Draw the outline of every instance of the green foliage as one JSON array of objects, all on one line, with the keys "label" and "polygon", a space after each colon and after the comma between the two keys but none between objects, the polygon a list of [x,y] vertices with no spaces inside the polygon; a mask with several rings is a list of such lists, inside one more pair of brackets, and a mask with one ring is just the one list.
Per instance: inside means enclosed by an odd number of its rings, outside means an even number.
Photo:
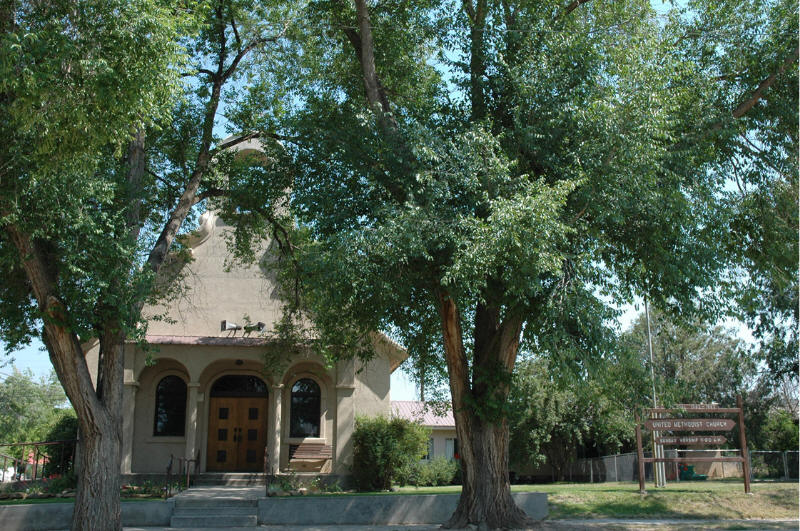
[{"label": "green foliage", "polygon": [[798,420],[785,410],[775,410],[770,413],[766,422],[763,428],[764,433],[762,445],[762,449],[777,451],[796,451],[798,448]]},{"label": "green foliage", "polygon": [[[752,327],[773,376],[797,376],[798,282],[798,79],[797,57],[798,43],[797,21],[798,5],[796,0],[695,1],[682,8],[685,23],[675,25],[682,27],[681,53],[694,62],[696,73],[716,80],[714,91],[708,91],[702,100],[707,109],[707,121],[717,136],[712,170],[729,181],[722,195],[730,214],[719,221],[726,224],[725,245],[737,267],[724,281],[736,303],[735,312]],[[761,85],[769,86],[755,98]]]},{"label": "green foliage", "polygon": [[[51,446],[46,449],[49,459],[49,461],[45,468],[45,475],[62,474],[72,470],[76,447],[75,443]],[[74,412],[70,411],[59,418],[51,428],[46,436],[46,441],[75,441],[78,436],[78,422]]]},{"label": "green foliage", "polygon": [[[747,393],[755,383],[758,373],[756,353],[723,327],[702,321],[682,322],[654,309],[651,313],[651,330],[657,395],[661,404],[718,402],[725,407],[735,407],[736,397]],[[635,322],[631,330],[622,335],[621,340],[626,347],[632,349],[642,365],[649,367],[650,362],[647,338],[646,320],[643,313]]]},{"label": "green foliage", "polygon": [[89,0],[76,6],[73,2],[58,0],[50,2],[12,2],[3,7],[0,71],[0,91],[3,95],[3,126],[5,145],[7,177],[19,172],[59,168],[68,161],[84,163],[96,158],[94,151],[110,143],[118,147],[126,144],[132,125],[145,123],[162,114],[178,84],[179,77],[174,65],[183,57],[183,48],[176,35],[187,19],[174,15],[178,2],[143,0],[127,2],[115,0]]},{"label": "green foliage", "polygon": [[47,492],[55,494],[59,494],[66,490],[74,490],[77,484],[77,478],[73,470],[70,471],[59,477],[48,479],[45,484]]},{"label": "green foliage", "polygon": [[410,421],[394,417],[390,418],[379,416],[374,418],[357,417],[353,438],[354,445],[353,466],[353,475],[357,488],[364,491],[389,489],[402,469],[409,467],[419,460],[426,452],[430,430]]},{"label": "green foliage", "polygon": [[[35,380],[33,373],[29,370],[21,372],[14,368],[13,373],[0,382],[0,443],[37,442],[49,440],[50,433],[63,419],[71,416],[63,389],[52,371],[47,379]],[[22,448],[13,448],[10,453],[20,452]]]},{"label": "green foliage", "polygon": [[411,485],[419,487],[432,486],[443,486],[456,484],[460,484],[460,476],[461,470],[460,461],[439,457],[428,461],[418,461],[407,465],[403,467],[397,477],[397,482],[400,486]]},{"label": "green foliage", "polygon": [[[139,289],[138,280],[112,294],[108,288],[122,278],[138,277],[131,265],[139,261],[137,245],[126,237],[125,219],[130,205],[120,199],[133,194],[138,200],[141,190],[129,190],[124,181],[125,170],[118,163],[135,130],[165,117],[180,83],[179,71],[186,56],[180,37],[188,30],[192,17],[175,2],[148,0],[125,2],[114,0],[92,0],[76,4],[68,1],[7,3],[0,42],[0,101],[3,169],[0,178],[0,225],[3,229],[0,245],[0,267],[15,282],[0,289],[0,329],[10,351],[40,335],[41,317],[23,275],[19,257],[7,226],[32,236],[52,274],[58,273],[58,295],[71,311],[64,316],[70,329],[85,339],[95,334],[94,325],[105,317],[104,307],[114,307],[122,315],[119,324],[133,326],[126,302]],[[105,292],[105,305],[97,305],[98,293]]]},{"label": "green foliage", "polygon": [[647,401],[647,376],[638,359],[627,356],[622,350],[615,356],[607,355],[605,360],[582,376],[566,375],[553,368],[555,362],[540,358],[527,359],[517,364],[510,400],[509,428],[510,432],[509,455],[511,468],[522,474],[531,467],[546,461],[560,474],[565,464],[575,459],[577,450],[585,447],[604,453],[613,453],[630,446],[634,436],[634,411]]},{"label": "green foliage", "polygon": [[[285,262],[286,281],[302,284],[302,308],[314,323],[321,350],[335,357],[360,353],[370,330],[388,331],[409,350],[416,376],[440,381],[445,373],[437,293],[456,302],[468,362],[481,357],[479,310],[486,309],[498,326],[507,320],[521,319],[523,349],[555,360],[552,369],[579,373],[603,356],[615,303],[630,301],[633,294],[647,293],[650,300],[687,317],[722,312],[718,279],[730,267],[727,228],[731,213],[716,147],[727,139],[731,108],[722,109],[710,61],[699,64],[683,38],[696,36],[689,18],[658,20],[647,1],[584,3],[574,13],[562,14],[557,7],[519,3],[491,4],[477,44],[467,10],[432,2],[370,6],[378,77],[387,91],[389,120],[364,104],[363,73],[346,31],[307,32],[288,87],[300,104],[287,111],[285,125],[291,132],[295,180],[290,205],[299,222],[292,261]],[[309,25],[354,24],[353,7],[316,1],[305,12]],[[511,371],[490,363],[478,371],[468,368],[475,389],[507,387],[480,383],[500,382]],[[497,419],[506,414],[504,399],[475,393],[469,408]],[[701,37],[722,47],[728,35],[707,32]],[[725,122],[722,129],[712,127],[715,119]]]}]

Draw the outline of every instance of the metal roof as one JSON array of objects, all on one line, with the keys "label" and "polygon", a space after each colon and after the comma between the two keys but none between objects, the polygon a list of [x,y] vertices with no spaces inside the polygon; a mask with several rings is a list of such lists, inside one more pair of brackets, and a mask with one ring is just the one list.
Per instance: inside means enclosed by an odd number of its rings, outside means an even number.
[{"label": "metal roof", "polygon": [[451,408],[443,416],[437,415],[430,405],[427,408],[425,403],[421,401],[391,401],[392,414],[398,417],[421,423],[423,426],[441,428],[455,428],[455,423]]}]

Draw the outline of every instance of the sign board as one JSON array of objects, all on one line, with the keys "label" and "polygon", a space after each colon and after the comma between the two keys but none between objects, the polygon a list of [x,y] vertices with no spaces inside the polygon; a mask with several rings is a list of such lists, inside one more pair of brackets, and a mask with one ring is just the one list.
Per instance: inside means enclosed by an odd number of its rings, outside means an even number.
[{"label": "sign board", "polygon": [[704,404],[676,404],[672,407],[675,409],[694,410],[699,410],[714,409],[719,408],[719,404],[715,402],[716,403]]},{"label": "sign board", "polygon": [[[736,408],[721,408],[714,402],[706,404],[678,404],[670,408],[644,408],[650,418],[644,421],[636,413],[635,418],[638,470],[640,493],[645,493],[645,463],[673,463],[677,468],[680,464],[700,462],[737,462],[742,463],[745,493],[750,493],[750,465],[744,426],[743,400],[740,395],[737,399]],[[740,457],[721,457],[718,452],[710,452],[718,455],[698,457],[687,456],[671,457],[659,456],[657,450],[666,445],[721,445],[727,443],[727,437],[722,435],[665,435],[659,432],[684,432],[693,431],[718,432],[731,430],[738,424],[739,429]],[[652,432],[655,448],[653,457],[644,457],[642,437],[642,423]],[[658,418],[662,415],[679,416],[691,412],[702,416],[733,414],[737,415],[737,421],[727,418]]]},{"label": "sign board", "polygon": [[727,442],[726,436],[718,436],[678,436],[656,437],[656,444],[669,445],[721,445]]},{"label": "sign board", "polygon": [[733,420],[729,419],[651,419],[645,421],[645,425],[649,430],[666,431],[730,431],[736,424]]}]

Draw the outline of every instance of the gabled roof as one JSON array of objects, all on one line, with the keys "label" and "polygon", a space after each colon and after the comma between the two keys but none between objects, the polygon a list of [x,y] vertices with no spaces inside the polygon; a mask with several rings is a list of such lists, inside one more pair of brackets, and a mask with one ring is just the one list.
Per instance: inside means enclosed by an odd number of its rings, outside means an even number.
[{"label": "gabled roof", "polygon": [[455,428],[455,423],[451,408],[443,415],[437,415],[435,411],[430,406],[426,407],[425,402],[419,401],[391,401],[392,415],[419,423],[426,427],[445,428]]}]

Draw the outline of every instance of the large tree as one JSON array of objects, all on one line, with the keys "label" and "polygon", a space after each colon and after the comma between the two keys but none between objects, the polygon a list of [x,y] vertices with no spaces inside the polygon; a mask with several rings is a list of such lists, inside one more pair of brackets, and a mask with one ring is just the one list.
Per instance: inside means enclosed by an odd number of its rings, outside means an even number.
[{"label": "large tree", "polygon": [[[471,0],[460,2],[397,2],[377,3],[313,1],[306,11],[307,40],[296,62],[297,85],[291,140],[299,174],[291,197],[304,240],[296,244],[289,271],[303,283],[303,307],[313,319],[318,347],[334,356],[359,354],[371,329],[385,330],[404,342],[420,368],[434,364],[447,370],[461,452],[463,487],[459,505],[448,525],[521,526],[528,521],[511,499],[507,473],[508,448],[507,401],[511,374],[521,346],[554,356],[558,363],[577,366],[602,355],[600,337],[613,313],[605,296],[643,293],[662,306],[692,314],[700,296],[708,296],[721,268],[724,236],[721,195],[726,177],[709,170],[721,132],[734,117],[708,105],[717,83],[677,46],[687,35],[686,23],[664,24],[647,2],[527,2]],[[707,127],[707,120],[722,121],[724,127]]]},{"label": "large tree", "polygon": [[[3,144],[0,148],[0,255],[4,280],[0,297],[3,335],[10,350],[39,335],[46,346],[58,377],[79,418],[82,459],[72,529],[116,529],[120,527],[119,482],[122,385],[121,339],[127,324],[127,285],[136,268],[135,233],[138,229],[139,177],[137,158],[142,146],[130,142],[131,134],[162,116],[176,87],[175,67],[183,55],[178,44],[179,26],[169,2],[139,1],[3,2],[0,17],[2,35],[0,107]],[[102,379],[95,390],[80,341],[99,334],[103,345]],[[127,171],[119,171],[114,179],[99,173],[124,157],[128,159]]]},{"label": "large tree", "polygon": [[679,44],[680,52],[718,86],[706,94],[707,124],[696,135],[707,135],[710,130],[716,135],[714,163],[710,169],[729,181],[722,195],[731,215],[717,222],[728,225],[727,246],[732,260],[726,283],[736,303],[734,314],[749,324],[760,344],[761,352],[776,380],[785,375],[797,379],[798,325],[798,229],[798,145],[798,4],[796,0],[694,0],[682,9],[687,20],[685,38]]},{"label": "large tree", "polygon": [[[124,348],[127,341],[143,339],[142,309],[147,299],[165,294],[155,282],[194,206],[208,197],[225,194],[226,182],[220,176],[232,172],[231,182],[236,182],[236,171],[263,176],[248,162],[236,161],[224,151],[255,136],[268,136],[268,131],[246,129],[224,142],[214,136],[221,108],[238,109],[239,92],[225,89],[245,85],[243,72],[280,40],[286,28],[287,13],[266,2],[225,0],[193,3],[142,0],[134,1],[95,0],[75,2],[4,2],[0,18],[3,29],[0,93],[4,144],[0,150],[0,262],[5,280],[0,293],[2,332],[10,350],[40,335],[78,419],[82,458],[72,529],[120,529],[119,483],[120,479]],[[99,342],[99,367],[87,366],[83,345]],[[96,386],[90,375],[97,370]]]}]

